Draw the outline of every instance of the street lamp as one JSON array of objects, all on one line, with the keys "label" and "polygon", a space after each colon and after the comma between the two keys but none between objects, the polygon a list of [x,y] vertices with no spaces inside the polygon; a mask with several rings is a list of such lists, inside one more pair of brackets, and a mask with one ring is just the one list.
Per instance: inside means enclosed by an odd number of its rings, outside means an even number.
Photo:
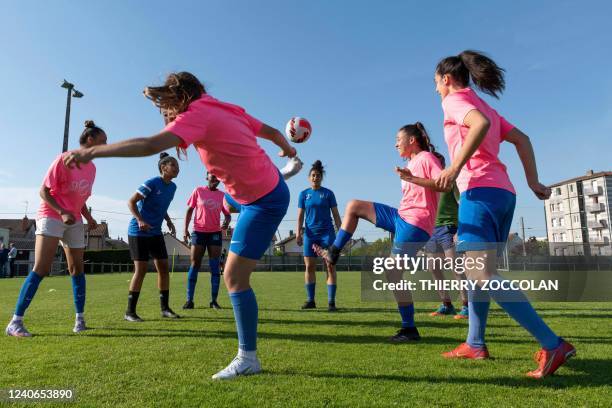
[{"label": "street lamp", "polygon": [[69,123],[70,117],[71,97],[80,98],[84,96],[80,91],[74,89],[74,84],[70,83],[64,79],[63,83],[62,83],[61,87],[67,89],[67,100],[65,120],[64,136],[63,143],[63,147],[62,152],[66,152],[68,148]]}]

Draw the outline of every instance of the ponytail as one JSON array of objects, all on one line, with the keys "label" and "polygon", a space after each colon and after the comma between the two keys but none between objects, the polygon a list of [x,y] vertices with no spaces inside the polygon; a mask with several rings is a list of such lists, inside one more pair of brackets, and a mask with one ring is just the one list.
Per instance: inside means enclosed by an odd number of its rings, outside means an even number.
[{"label": "ponytail", "polygon": [[84,129],[79,138],[79,143],[81,146],[85,146],[89,137],[91,137],[94,139],[101,134],[105,133],[101,128],[96,125],[93,120],[86,120],[84,124]]},{"label": "ponytail", "polygon": [[436,68],[436,73],[441,76],[448,74],[462,86],[467,87],[471,80],[478,89],[485,93],[497,98],[505,89],[504,69],[498,66],[493,60],[482,53],[471,50],[465,50],[458,55],[444,58],[438,64]]},{"label": "ponytail", "polygon": [[312,165],[309,174],[309,176],[311,172],[316,171],[320,173],[321,175],[321,179],[322,179],[325,173],[324,167],[321,161],[319,160],[316,160]]},{"label": "ponytail", "polygon": [[176,161],[176,159],[165,152],[161,152],[159,156],[158,167],[160,174],[162,173],[162,166],[172,161]]},{"label": "ponytail", "polygon": [[432,153],[440,162],[443,168],[445,165],[445,159],[443,155],[436,151],[435,146],[431,142],[428,134],[424,126],[421,122],[417,122],[414,124],[406,125],[399,130],[407,135],[415,137],[416,140],[421,150],[427,151]]}]

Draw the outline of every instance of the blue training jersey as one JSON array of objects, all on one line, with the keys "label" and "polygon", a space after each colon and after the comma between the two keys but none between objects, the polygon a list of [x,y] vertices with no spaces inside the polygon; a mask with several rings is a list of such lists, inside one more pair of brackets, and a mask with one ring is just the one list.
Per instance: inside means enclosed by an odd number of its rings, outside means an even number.
[{"label": "blue training jersey", "polygon": [[298,201],[298,208],[305,209],[305,232],[308,234],[317,234],[326,233],[334,229],[331,214],[331,209],[338,206],[333,191],[323,187],[316,190],[309,188],[300,193]]},{"label": "blue training jersey", "polygon": [[136,191],[145,198],[137,202],[137,207],[142,217],[152,228],[148,231],[140,231],[136,219],[133,217],[129,224],[128,235],[133,236],[153,236],[162,234],[161,226],[170,204],[174,197],[177,188],[175,183],[171,182],[166,184],[160,176],[145,181]]}]

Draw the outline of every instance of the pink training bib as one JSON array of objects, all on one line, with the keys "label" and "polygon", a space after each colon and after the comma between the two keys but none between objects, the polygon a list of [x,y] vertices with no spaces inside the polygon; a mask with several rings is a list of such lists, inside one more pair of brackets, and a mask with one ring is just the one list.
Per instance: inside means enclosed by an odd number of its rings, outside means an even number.
[{"label": "pink training bib", "polygon": [[202,161],[208,170],[223,182],[228,193],[240,204],[249,204],[271,192],[276,186],[279,180],[278,169],[257,142],[256,137],[263,123],[249,115],[241,107],[220,101],[208,95],[204,95],[191,103],[186,111],[182,113],[164,129],[175,134],[183,140],[182,148],[193,144],[198,152]]},{"label": "pink training bib", "polygon": [[506,167],[498,158],[501,143],[507,133],[515,127],[509,123],[484,101],[470,88],[464,88],[445,97],[442,102],[444,114],[444,136],[450,153],[451,161],[455,158],[461,148],[469,129],[463,122],[466,115],[472,110],[476,109],[490,120],[490,128],[481,144],[462,169],[456,181],[460,192],[479,187],[493,187],[507,190],[515,194],[515,190],[507,174]]},{"label": "pink training bib", "polygon": [[194,231],[201,232],[217,232],[221,230],[220,219],[220,213],[223,212],[226,216],[230,213],[223,207],[224,193],[219,190],[212,191],[206,186],[202,186],[194,189],[187,203],[188,206],[194,209]]},{"label": "pink training bib", "polygon": [[[405,221],[413,225],[422,229],[431,235],[433,232],[438,205],[439,197],[439,193],[431,189],[427,188],[408,182],[402,180],[402,197],[398,211],[401,218]],[[406,167],[415,177],[430,179],[436,179],[442,171],[442,167],[439,160],[430,152],[422,151],[409,161]]]},{"label": "pink training bib", "polygon": [[[61,207],[72,214],[77,222],[82,221],[81,210],[90,196],[96,173],[96,168],[93,162],[82,164],[80,169],[76,167],[69,169],[63,163],[63,157],[69,152],[58,155],[49,168],[43,181],[44,186],[49,187],[51,195]],[[38,210],[37,219],[46,218],[46,217],[61,220],[61,216],[43,200]]]}]

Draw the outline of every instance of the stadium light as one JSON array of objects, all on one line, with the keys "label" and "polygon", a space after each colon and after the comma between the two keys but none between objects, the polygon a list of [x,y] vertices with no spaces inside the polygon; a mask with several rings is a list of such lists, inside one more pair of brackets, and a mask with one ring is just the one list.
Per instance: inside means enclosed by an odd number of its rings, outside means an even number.
[{"label": "stadium light", "polygon": [[85,95],[79,91],[74,88],[74,84],[69,82],[64,79],[63,83],[61,85],[62,88],[67,89],[67,99],[65,121],[64,136],[63,143],[63,147],[62,152],[66,152],[68,148],[69,127],[71,100],[72,97],[81,98]]}]

